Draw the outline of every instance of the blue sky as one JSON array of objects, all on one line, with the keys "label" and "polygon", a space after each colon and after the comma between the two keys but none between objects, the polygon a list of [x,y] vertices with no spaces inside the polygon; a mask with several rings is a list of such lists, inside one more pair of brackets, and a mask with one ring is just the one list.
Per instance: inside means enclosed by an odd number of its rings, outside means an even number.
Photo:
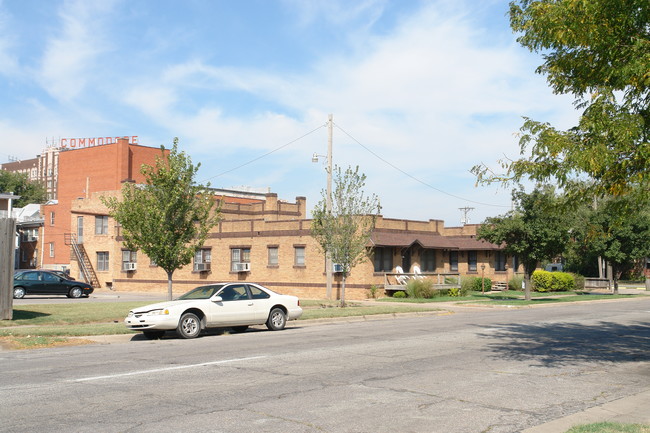
[{"label": "blue sky", "polygon": [[367,176],[366,191],[379,195],[384,217],[422,220],[441,219],[449,226],[459,225],[462,206],[475,208],[468,214],[472,223],[506,212],[510,205],[510,190],[476,185],[470,168],[481,161],[496,168],[497,159],[518,157],[519,150],[517,134],[525,116],[566,128],[576,122],[570,98],[553,95],[543,78],[533,72],[543,59],[519,46],[507,23],[508,0],[356,0],[173,0],[0,0],[0,164],[10,158],[34,158],[51,138],[138,136],[141,145],[170,147],[174,137],[179,137],[181,149],[202,165],[198,180],[219,188],[246,186],[269,189],[285,200],[305,195],[310,210],[319,200],[327,178],[323,163],[312,164],[310,155],[327,153],[327,114],[334,114],[333,162],[343,168],[358,165]]}]

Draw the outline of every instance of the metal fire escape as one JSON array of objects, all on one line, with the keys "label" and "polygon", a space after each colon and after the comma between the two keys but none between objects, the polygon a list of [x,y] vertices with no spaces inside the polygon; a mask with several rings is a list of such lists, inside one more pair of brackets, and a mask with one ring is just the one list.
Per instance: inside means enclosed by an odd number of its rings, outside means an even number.
[{"label": "metal fire escape", "polygon": [[71,233],[64,234],[65,244],[71,246],[71,258],[76,260],[78,263],[80,271],[86,283],[90,284],[92,287],[97,288],[101,287],[98,279],[91,262],[82,243],[77,242],[76,234]]}]

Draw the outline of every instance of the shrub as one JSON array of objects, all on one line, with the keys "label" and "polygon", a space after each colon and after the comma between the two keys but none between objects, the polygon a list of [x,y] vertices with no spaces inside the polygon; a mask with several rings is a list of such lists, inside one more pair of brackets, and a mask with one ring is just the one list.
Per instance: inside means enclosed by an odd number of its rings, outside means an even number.
[{"label": "shrub", "polygon": [[511,290],[521,291],[523,288],[523,282],[524,278],[523,276],[515,275],[508,282],[508,289]]},{"label": "shrub", "polygon": [[380,289],[378,286],[373,284],[373,285],[370,286],[369,291],[369,298],[376,299],[377,297],[377,295]]},{"label": "shrub", "polygon": [[463,277],[461,280],[461,292],[465,295],[471,291],[483,291],[481,290],[490,291],[491,289],[492,283],[491,279],[487,278],[483,278],[483,280],[479,277]]},{"label": "shrub", "polygon": [[434,288],[434,284],[433,280],[426,278],[422,279],[411,279],[407,282],[406,291],[409,297],[414,298],[420,298],[429,299],[435,297],[437,294]]},{"label": "shrub", "polygon": [[451,288],[447,290],[447,295],[451,297],[457,297],[461,296],[461,289],[459,288]]},{"label": "shrub", "polygon": [[466,293],[470,291],[474,290],[475,280],[477,279],[476,277],[468,276],[464,276],[462,277],[461,278],[461,291],[465,291]]},{"label": "shrub", "polygon": [[584,290],[585,284],[585,277],[579,274],[571,274],[574,280],[575,289],[573,290]]},{"label": "shrub", "polygon": [[575,290],[576,286],[576,283],[572,274],[561,272],[551,272],[540,270],[538,270],[533,273],[532,278],[533,290],[540,292],[551,292]]},{"label": "shrub", "polygon": [[393,294],[394,299],[395,298],[406,298],[407,296],[407,294],[403,291],[398,291]]}]

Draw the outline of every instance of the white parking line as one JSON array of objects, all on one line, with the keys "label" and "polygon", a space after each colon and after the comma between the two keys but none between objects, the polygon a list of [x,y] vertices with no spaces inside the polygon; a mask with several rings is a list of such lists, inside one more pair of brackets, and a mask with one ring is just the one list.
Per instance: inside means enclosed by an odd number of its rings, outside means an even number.
[{"label": "white parking line", "polygon": [[82,382],[115,378],[138,375],[162,372],[183,369],[230,363],[235,362],[266,358],[266,356],[258,356],[256,357],[238,358],[234,359],[208,362],[196,364],[176,366],[156,369],[144,370],[118,374],[83,378],[71,380],[74,382]]}]

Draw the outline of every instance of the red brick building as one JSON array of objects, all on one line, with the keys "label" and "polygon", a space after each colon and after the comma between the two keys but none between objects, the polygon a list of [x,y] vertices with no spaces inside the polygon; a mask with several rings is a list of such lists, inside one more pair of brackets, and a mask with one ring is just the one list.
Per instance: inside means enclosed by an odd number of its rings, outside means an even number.
[{"label": "red brick building", "polygon": [[71,222],[71,207],[76,200],[88,198],[93,192],[121,190],[122,183],[126,181],[144,182],[144,178],[139,171],[142,164],[153,164],[161,154],[160,148],[153,148],[130,143],[128,138],[119,138],[117,142],[96,146],[61,151],[58,156],[58,179],[57,200],[42,206],[44,224],[40,239],[42,251],[42,266],[49,268],[70,268],[71,255],[69,235],[83,234],[83,228],[76,225],[73,232]]}]

